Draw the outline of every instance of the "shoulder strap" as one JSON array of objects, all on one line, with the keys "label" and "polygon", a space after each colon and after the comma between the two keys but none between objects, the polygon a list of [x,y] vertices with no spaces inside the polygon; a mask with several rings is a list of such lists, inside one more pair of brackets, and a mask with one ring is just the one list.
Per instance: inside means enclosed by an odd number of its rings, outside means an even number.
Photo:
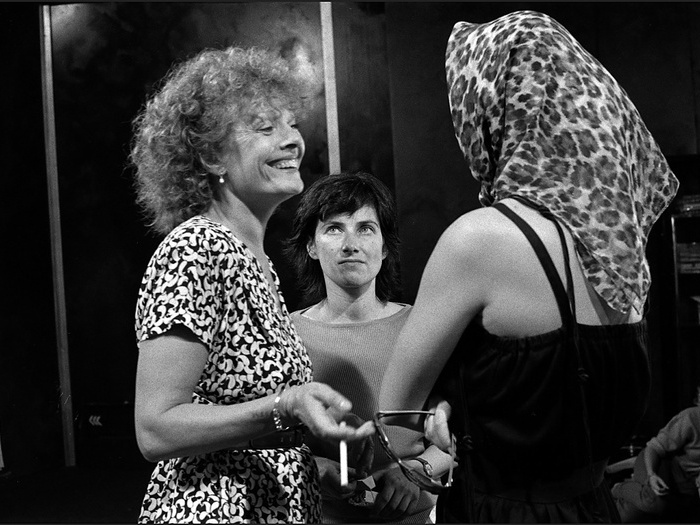
[{"label": "shoulder strap", "polygon": [[569,266],[569,256],[565,238],[561,227],[556,220],[553,221],[557,229],[562,244],[567,282],[567,286],[565,290],[558,272],[546,248],[537,234],[527,222],[501,202],[492,205],[512,221],[524,234],[533,248],[552,287],[559,309],[562,322],[565,326],[572,328],[576,325],[571,272]]},{"label": "shoulder strap", "polygon": [[[589,465],[592,465],[592,460],[590,438],[590,430],[588,426],[586,402],[582,384],[585,376],[585,370],[580,366],[581,360],[578,348],[578,334],[572,276],[570,268],[570,260],[565,236],[561,226],[552,215],[542,213],[545,217],[553,221],[557,230],[562,245],[567,286],[565,290],[558,272],[546,248],[537,234],[522,218],[501,202],[492,205],[509,218],[524,234],[533,248],[546,274],[556,298],[562,322],[572,333],[574,344],[576,364],[584,415],[583,422],[589,458]],[[468,408],[465,389],[464,367],[461,363],[458,368],[459,388],[458,402],[464,418],[463,425],[464,436],[461,449],[467,453],[459,459],[465,463],[466,479],[466,499],[467,517],[469,523],[475,523],[474,494],[470,453],[472,449]],[[530,203],[523,201],[526,206]]]},{"label": "shoulder strap", "polygon": [[[567,282],[568,307],[565,314],[562,310],[563,303],[561,297],[563,287],[557,271],[542,242],[532,228],[518,215],[502,203],[497,203],[493,206],[503,213],[515,223],[526,236],[535,250],[547,274],[557,299],[562,318],[570,321],[569,328],[571,332],[574,357],[574,370],[577,380],[582,412],[582,419],[591,484],[591,488],[595,487],[593,471],[593,457],[587,405],[584,385],[588,380],[588,373],[583,366],[579,345],[578,326],[576,320],[576,313],[575,298],[568,249],[562,227],[551,213],[545,210],[539,210],[544,217],[552,221],[557,229],[563,249],[565,271]],[[525,204],[530,205],[525,201],[517,199]],[[596,492],[595,496],[598,501],[598,493]]]}]

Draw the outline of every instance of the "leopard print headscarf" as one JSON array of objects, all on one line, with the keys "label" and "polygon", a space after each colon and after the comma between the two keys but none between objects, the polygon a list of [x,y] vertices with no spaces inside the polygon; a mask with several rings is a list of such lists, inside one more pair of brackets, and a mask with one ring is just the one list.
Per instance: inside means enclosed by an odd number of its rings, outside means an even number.
[{"label": "leopard print headscarf", "polygon": [[447,87],[455,133],[473,176],[481,183],[480,202],[484,207],[510,196],[518,196],[549,212],[571,231],[588,281],[610,307],[625,314],[632,308],[642,312],[651,281],[645,249],[650,229],[677,193],[678,182],[631,100],[608,71],[573,38],[558,22],[541,13],[520,10],[484,24],[460,22],[453,27],[446,51]]}]

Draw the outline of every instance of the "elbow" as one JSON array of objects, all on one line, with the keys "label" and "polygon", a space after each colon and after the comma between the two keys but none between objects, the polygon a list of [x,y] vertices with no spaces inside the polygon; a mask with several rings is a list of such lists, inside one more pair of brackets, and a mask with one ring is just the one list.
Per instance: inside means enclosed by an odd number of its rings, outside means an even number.
[{"label": "elbow", "polygon": [[153,429],[141,424],[137,420],[136,427],[136,439],[139,450],[144,458],[150,462],[156,463],[160,461],[169,459],[173,456],[169,452],[163,440],[159,438],[158,433]]},{"label": "elbow", "polygon": [[143,457],[149,462],[153,463],[157,463],[165,458],[158,454],[156,450],[147,447],[139,443],[139,449]]}]

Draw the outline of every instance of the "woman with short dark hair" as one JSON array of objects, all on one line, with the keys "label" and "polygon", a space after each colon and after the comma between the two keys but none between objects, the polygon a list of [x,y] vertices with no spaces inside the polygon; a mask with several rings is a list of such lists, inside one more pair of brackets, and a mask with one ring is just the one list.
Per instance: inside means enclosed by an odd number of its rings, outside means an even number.
[{"label": "woman with short dark hair", "polygon": [[[354,413],[362,419],[372,419],[377,411],[377,396],[393,344],[411,309],[410,305],[392,301],[398,293],[399,277],[399,242],[395,204],[390,190],[377,178],[366,172],[333,174],[319,179],[304,192],[296,211],[291,238],[287,248],[299,280],[299,285],[311,305],[292,313],[292,319],[312,360],[315,377],[337,389],[352,401]],[[377,442],[369,479],[362,479],[367,473],[355,472],[355,463],[350,463],[352,478],[347,487],[340,487],[338,450],[316,440],[311,443],[320,473],[323,498],[323,521],[327,523],[355,523],[375,520],[411,523],[429,523],[435,506],[436,496],[412,483],[397,464],[383,452]],[[449,469],[451,458],[434,446],[425,451],[421,433],[395,426],[392,433],[392,445],[405,466],[438,478]],[[362,499],[367,493],[371,495],[369,502]]]}]

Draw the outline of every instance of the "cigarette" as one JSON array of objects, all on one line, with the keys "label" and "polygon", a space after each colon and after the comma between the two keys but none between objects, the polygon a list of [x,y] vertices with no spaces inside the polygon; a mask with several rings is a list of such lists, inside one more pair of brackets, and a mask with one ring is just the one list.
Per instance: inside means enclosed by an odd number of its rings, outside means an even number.
[{"label": "cigarette", "polygon": [[[340,460],[340,485],[344,487],[348,485],[348,474],[347,451],[347,441],[343,439],[344,440],[340,440],[339,446]],[[344,422],[340,422],[340,427],[345,429],[346,423]]]}]

